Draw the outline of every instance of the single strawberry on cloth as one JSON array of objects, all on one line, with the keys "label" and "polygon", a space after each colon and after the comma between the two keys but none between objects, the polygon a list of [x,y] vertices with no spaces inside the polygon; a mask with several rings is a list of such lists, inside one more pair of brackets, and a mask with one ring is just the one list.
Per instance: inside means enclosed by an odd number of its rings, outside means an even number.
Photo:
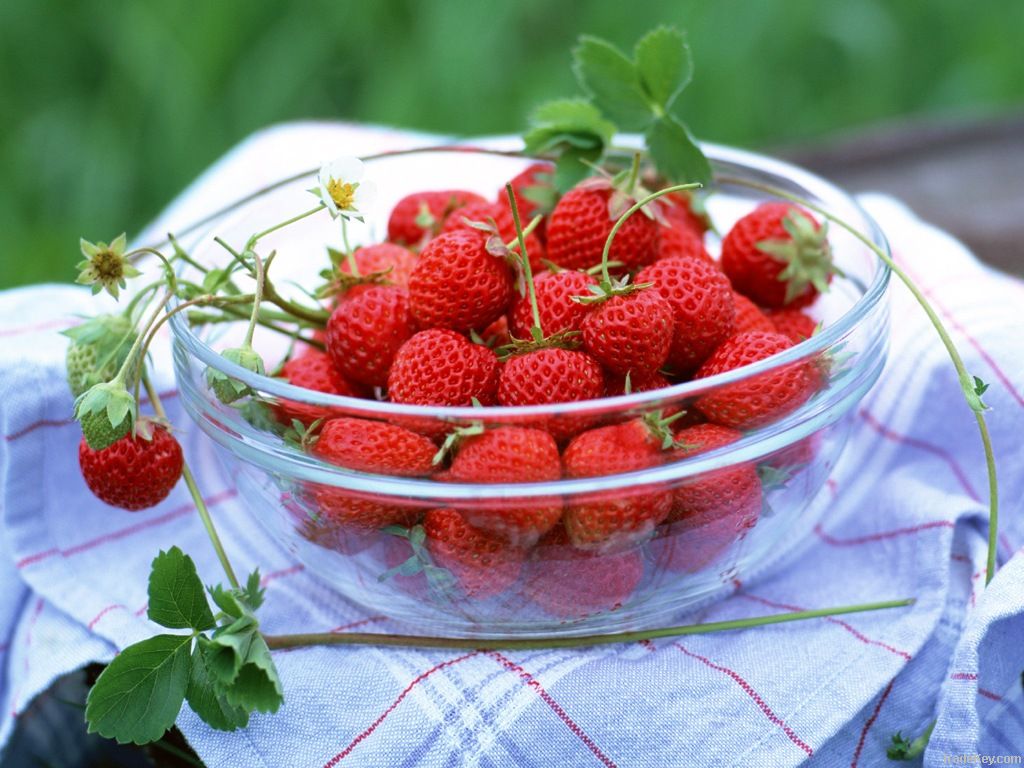
[{"label": "single strawberry on cloth", "polygon": [[[782,570],[738,588],[731,597],[678,621],[709,621],[907,596],[919,598],[910,609],[595,649],[489,653],[337,646],[275,653],[287,702],[275,716],[254,716],[244,732],[213,732],[185,707],[177,724],[208,766],[469,765],[677,766],[688,765],[879,765],[895,731],[916,737],[938,716],[925,761],[938,766],[946,755],[1019,753],[1024,740],[1020,675],[1024,667],[1024,557],[1013,554],[1024,540],[1021,432],[1024,427],[1024,343],[1012,311],[1024,298],[1024,284],[981,266],[962,246],[887,197],[865,196],[861,201],[882,225],[898,260],[930,297],[966,355],[968,368],[986,379],[1004,503],[1000,558],[1005,566],[985,592],[985,472],[971,414],[962,402],[957,379],[924,315],[900,285],[892,287],[892,336],[889,366],[860,406],[852,438],[819,499],[823,520],[798,557]],[[179,487],[156,508],[134,515],[106,506],[88,492],[77,466],[78,427],[70,418],[72,400],[64,377],[65,339],[56,333],[96,304],[85,289],[52,285],[0,293],[0,479],[3,529],[0,546],[0,743],[5,744],[20,713],[58,676],[92,661],[104,661],[152,632],[146,618],[146,575],[156,551],[177,544],[194,556],[204,583],[217,581],[217,564],[184,488]],[[220,470],[209,441],[187,423],[167,369],[158,383],[218,525],[231,557],[242,570],[261,567],[268,600],[262,612],[265,632],[400,630],[382,613],[370,614],[337,596],[244,517],[233,479]],[[274,128],[252,137],[202,176],[139,241],[191,221],[218,205],[338,152],[360,153],[433,140],[429,137],[337,124],[297,124]]]}]

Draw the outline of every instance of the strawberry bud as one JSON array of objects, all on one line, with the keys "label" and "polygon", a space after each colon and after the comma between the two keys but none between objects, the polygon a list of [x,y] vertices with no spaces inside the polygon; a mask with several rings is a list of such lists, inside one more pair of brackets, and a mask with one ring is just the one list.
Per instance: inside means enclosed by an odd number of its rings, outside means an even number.
[{"label": "strawberry bud", "polygon": [[[251,387],[239,380],[230,377],[222,371],[209,366],[206,370],[206,378],[207,384],[222,403],[230,404],[252,393]],[[223,358],[251,372],[261,375],[265,375],[265,368],[262,358],[249,346],[225,349],[221,354]]]}]

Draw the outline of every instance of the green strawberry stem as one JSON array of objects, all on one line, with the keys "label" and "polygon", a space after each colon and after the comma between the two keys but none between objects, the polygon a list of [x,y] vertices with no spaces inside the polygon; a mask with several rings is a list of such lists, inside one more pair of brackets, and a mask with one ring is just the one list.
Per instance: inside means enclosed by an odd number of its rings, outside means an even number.
[{"label": "green strawberry stem", "polygon": [[[182,475],[209,538],[229,582],[236,589],[240,589],[240,584],[231,565],[217,532],[206,504],[199,490],[194,477],[187,462],[184,461]],[[160,398],[147,373],[144,370],[141,377],[146,391],[156,415],[167,422],[167,415]]]},{"label": "green strawberry stem", "polygon": [[172,297],[172,293],[168,291],[158,303],[128,352],[123,363],[111,383],[126,385],[129,371],[133,370],[137,359],[142,359],[140,348],[143,356],[147,347],[144,343],[147,333],[154,324],[159,324],[158,317]]},{"label": "green strawberry stem", "polygon": [[[298,319],[307,321],[318,327],[323,327],[329,315],[326,311],[307,308],[280,296],[270,280],[265,279],[263,289],[263,299],[271,303]],[[252,271],[241,254],[220,237],[214,237],[214,241],[220,245],[231,254],[233,258],[247,270]]]},{"label": "green strawberry stem", "polygon": [[979,392],[980,380],[970,375],[954,343],[942,322],[928,300],[914,282],[895,262],[890,255],[850,224],[814,203],[774,186],[738,178],[722,177],[717,180],[721,183],[741,185],[778,197],[789,200],[821,215],[843,228],[874,252],[906,286],[927,315],[946,349],[956,370],[964,396],[975,417],[983,446],[987,468],[989,492],[989,522],[987,564],[985,581],[986,587],[995,575],[998,541],[998,488],[995,459],[990,435],[984,413],[987,407],[982,403]]},{"label": "green strawberry stem", "polygon": [[266,271],[274,257],[276,251],[272,252],[265,265],[256,252],[252,250],[252,254],[256,270],[256,281],[255,292],[253,300],[253,307],[245,337],[244,345],[251,348],[253,336],[257,322],[259,318],[259,313],[266,277]]},{"label": "green strawberry stem", "polygon": [[251,236],[246,246],[246,250],[251,250],[259,240],[268,235],[319,212],[327,207],[324,203],[321,203],[313,208],[305,211],[259,232]]},{"label": "green strawberry stem", "polygon": [[610,250],[615,237],[628,218],[649,203],[663,196],[675,192],[696,189],[703,187],[700,183],[688,183],[668,187],[649,194],[637,202],[622,214],[613,226],[606,240],[602,253],[601,267],[602,285],[611,287],[612,281],[608,270]]},{"label": "green strawberry stem", "polygon": [[520,250],[520,260],[529,297],[534,327],[537,332],[533,335],[541,338],[543,337],[533,278],[532,269],[526,247],[525,234],[521,225],[521,221],[517,203],[511,183],[506,183],[505,188],[510,205]]},{"label": "green strawberry stem", "polygon": [[361,276],[357,264],[354,254],[354,250],[351,247],[348,236],[347,229],[347,217],[341,215],[340,220],[340,228],[343,246],[345,253],[345,258],[352,275],[357,278]]},{"label": "green strawberry stem", "polygon": [[568,637],[474,638],[459,638],[371,633],[317,633],[264,636],[270,649],[292,648],[319,645],[365,645],[473,649],[538,649],[583,647],[634,642],[669,637],[711,633],[839,615],[912,606],[916,599],[904,599],[863,604],[792,612],[734,620],[687,625],[647,630]]}]

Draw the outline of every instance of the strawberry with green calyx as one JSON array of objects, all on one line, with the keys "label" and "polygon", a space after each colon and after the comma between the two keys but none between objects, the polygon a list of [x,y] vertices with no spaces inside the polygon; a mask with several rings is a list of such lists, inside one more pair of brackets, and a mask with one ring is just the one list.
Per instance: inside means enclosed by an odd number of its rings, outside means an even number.
[{"label": "strawberry with green calyx", "polygon": [[384,242],[356,248],[352,255],[353,264],[347,259],[335,262],[342,273],[354,277],[361,276],[365,279],[373,277],[402,289],[407,289],[409,279],[416,262],[416,254],[407,248],[392,243]]},{"label": "strawberry with green calyx", "polygon": [[[675,320],[672,306],[658,292],[645,290],[651,287],[652,283],[629,283],[628,278],[612,279],[609,270],[609,260],[615,238],[635,214],[661,197],[672,192],[695,188],[695,183],[670,187],[645,196],[623,211],[608,232],[601,255],[601,281],[590,289],[590,295],[574,297],[577,302],[593,305],[581,325],[584,349],[611,371],[618,374],[647,375],[661,368],[667,360],[671,347]],[[633,173],[638,171],[638,158],[634,159]]]},{"label": "strawberry with green calyx", "polygon": [[806,211],[792,204],[781,202],[762,203],[752,212],[738,220],[722,241],[721,266],[736,290],[747,296],[760,306],[775,309],[785,307],[800,308],[812,303],[819,293],[827,291],[832,275],[843,275],[833,261],[827,235],[827,221],[821,225]]},{"label": "strawberry with green calyx", "polygon": [[89,447],[94,450],[103,450],[132,432],[137,418],[137,401],[125,386],[124,365],[121,372],[111,381],[94,385],[75,400],[74,418],[80,422],[84,437]]},{"label": "strawberry with green calyx", "polygon": [[140,419],[136,424],[135,435],[127,434],[102,449],[94,449],[83,436],[79,448],[79,461],[83,478],[93,494],[106,503],[130,511],[137,511],[154,506],[167,497],[181,476],[183,467],[183,457],[179,443],[163,424],[149,419]]},{"label": "strawberry with green calyx", "polygon": [[104,242],[92,243],[84,239],[80,239],[80,248],[85,259],[77,265],[80,273],[75,283],[91,286],[94,295],[105,289],[113,298],[118,299],[119,289],[126,288],[126,279],[142,274],[131,264],[129,256],[125,254],[127,242],[124,232],[108,244]]},{"label": "strawberry with green calyx", "polygon": [[539,326],[548,334],[553,336],[560,333],[578,331],[587,312],[586,306],[573,300],[573,296],[584,294],[597,282],[592,276],[580,271],[565,270],[556,272],[545,271],[533,276],[533,290],[515,298],[509,311],[509,330],[516,339],[531,339],[534,322],[532,309],[533,301],[537,304]]},{"label": "strawberry with green calyx", "polygon": [[[360,386],[350,381],[337,369],[329,356],[316,348],[310,348],[304,353],[290,359],[283,366],[277,375],[295,386],[323,393],[351,397],[365,397],[366,394]],[[272,410],[278,421],[283,424],[291,424],[294,419],[306,424],[311,424],[319,419],[330,418],[334,415],[342,415],[342,412],[307,403],[285,399],[282,399],[272,405]]]},{"label": "strawberry with green calyx", "polygon": [[500,371],[500,362],[493,351],[482,345],[474,343],[461,334],[446,329],[432,328],[415,334],[401,346],[395,356],[388,374],[388,397],[393,402],[421,405],[470,406],[475,400],[484,405],[495,405]]},{"label": "strawberry with green calyx", "polygon": [[[362,269],[352,253],[347,253],[328,247],[328,252],[332,267],[320,271],[320,276],[325,281],[311,293],[313,298],[339,300],[350,293],[357,286],[392,285],[392,274],[394,266],[385,266],[378,270]],[[406,249],[388,244],[381,244],[405,251]]]},{"label": "strawberry with green calyx", "polygon": [[[543,281],[534,280],[518,212],[518,204],[510,183],[506,191],[522,250],[521,263],[528,301],[529,319],[520,318],[520,326],[528,323],[528,338],[518,339],[513,336],[511,343],[500,351],[506,361],[501,373],[498,390],[498,402],[505,406],[534,405],[599,398],[603,388],[603,376],[600,365],[589,355],[576,349],[579,334],[571,325],[546,336],[542,323],[537,284],[543,285]],[[546,307],[545,316],[556,315],[555,322],[563,320],[566,315],[574,314],[569,294],[554,298],[553,304],[561,304],[561,312],[555,307]],[[560,287],[572,286],[573,279],[550,274],[551,281],[558,281]],[[588,277],[575,273],[580,276],[579,284],[587,285],[591,282]],[[526,307],[519,306],[518,313],[525,314]]]},{"label": "strawberry with green calyx", "polygon": [[[537,215],[549,215],[557,202],[558,194],[553,184],[554,180],[555,166],[549,162],[538,162],[532,164],[507,182],[512,187],[521,216],[525,219],[531,219]],[[496,202],[509,210],[504,188],[499,192]],[[538,231],[543,240],[544,229],[543,224]]]},{"label": "strawberry with green calyx", "polygon": [[62,332],[70,341],[66,354],[66,368],[68,384],[73,396],[77,397],[96,384],[111,380],[124,362],[137,337],[137,333],[133,324],[125,315],[102,314],[89,319],[77,326]]}]

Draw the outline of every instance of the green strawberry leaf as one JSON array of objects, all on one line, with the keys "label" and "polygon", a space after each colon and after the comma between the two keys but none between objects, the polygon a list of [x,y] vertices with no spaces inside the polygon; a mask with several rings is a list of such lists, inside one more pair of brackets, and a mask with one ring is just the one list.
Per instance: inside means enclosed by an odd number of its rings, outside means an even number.
[{"label": "green strawberry leaf", "polygon": [[282,686],[268,646],[262,636],[257,633],[253,633],[246,660],[233,684],[223,691],[228,704],[251,711],[271,713],[276,712],[283,701]]},{"label": "green strawberry leaf", "polygon": [[261,578],[258,568],[249,575],[242,596],[250,609],[254,611],[260,608],[264,601],[265,593],[265,589],[261,587]]},{"label": "green strawberry leaf", "polygon": [[[256,625],[250,620],[245,628],[232,631],[230,627],[225,630],[220,630],[212,638],[200,637],[200,643],[208,669],[212,677],[220,684],[226,686],[234,683],[248,655],[254,636],[257,636]],[[247,620],[238,620],[232,627]]]},{"label": "green strawberry leaf", "polygon": [[626,130],[642,130],[650,123],[654,116],[651,105],[642,87],[636,65],[618,49],[606,41],[590,36],[582,36],[578,45],[573,51],[573,69],[580,85],[604,115]]},{"label": "green strawberry leaf", "polygon": [[89,732],[124,743],[142,744],[158,740],[174,723],[183,703],[189,678],[191,636],[162,634],[147,639],[124,649],[101,674],[88,695],[85,715]]},{"label": "green strawberry leaf", "polygon": [[677,29],[665,26],[660,26],[641,38],[636,45],[634,55],[637,69],[642,87],[652,102],[661,110],[667,110],[678,95],[690,81],[693,67],[690,51],[683,34]]},{"label": "green strawberry leaf", "polygon": [[149,603],[147,614],[151,620],[167,628],[190,628],[200,632],[215,627],[215,620],[207,602],[203,586],[197,574],[195,565],[190,557],[175,546],[166,552],[161,551],[153,561],[148,587]]},{"label": "green strawberry leaf", "polygon": [[186,692],[186,700],[194,712],[206,723],[217,730],[230,731],[245,727],[248,723],[249,713],[243,708],[234,706],[228,703],[223,693],[207,668],[203,652],[197,645],[192,655],[190,675]]},{"label": "green strawberry leaf", "polygon": [[709,162],[684,125],[676,118],[669,114],[665,114],[652,123],[646,133],[646,141],[657,171],[671,182],[678,183],[699,182],[707,186],[712,181],[712,170]]},{"label": "green strawberry leaf", "polygon": [[240,601],[238,596],[232,589],[226,589],[220,585],[216,585],[207,589],[215,604],[226,614],[234,619],[238,619],[242,617],[246,614],[246,609]]},{"label": "green strawberry leaf", "polygon": [[552,181],[557,190],[564,192],[592,172],[587,163],[597,163],[616,131],[615,125],[603,118],[597,108],[583,99],[563,99],[542,103],[530,116],[530,128],[524,135],[524,149],[528,154],[553,153],[559,155]]}]

